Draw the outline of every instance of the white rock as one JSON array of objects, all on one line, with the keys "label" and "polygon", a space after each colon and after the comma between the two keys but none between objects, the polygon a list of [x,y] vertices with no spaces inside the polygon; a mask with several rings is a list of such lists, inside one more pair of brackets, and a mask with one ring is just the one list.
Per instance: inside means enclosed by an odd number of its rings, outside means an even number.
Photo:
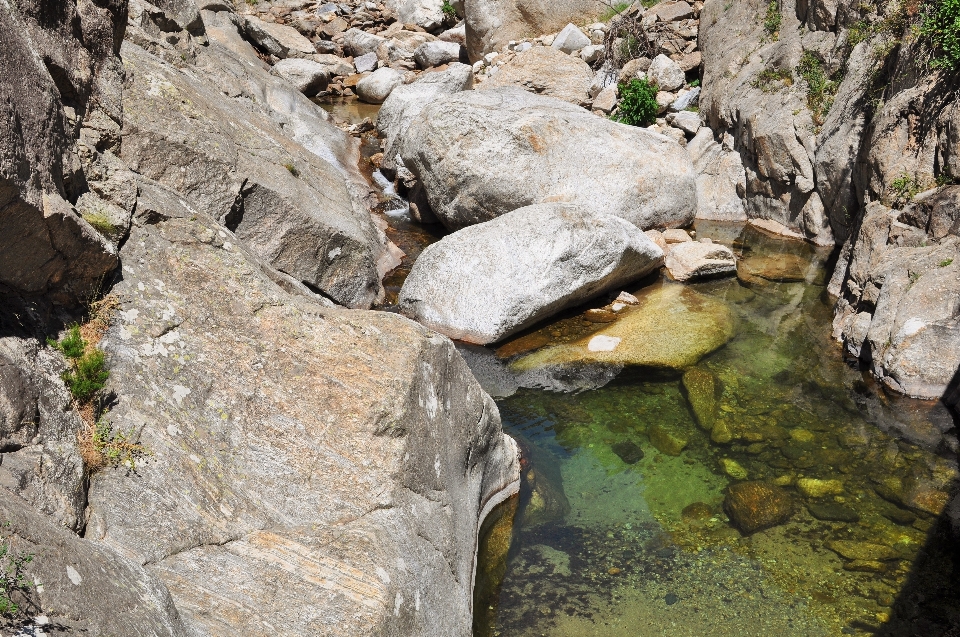
[{"label": "white rock", "polygon": [[709,278],[713,278],[732,275],[736,273],[736,261],[733,252],[725,246],[719,244],[696,242],[675,243],[667,253],[665,260],[666,268],[672,278],[680,282]]},{"label": "white rock", "polygon": [[658,113],[662,113],[666,112],[670,105],[675,99],[674,94],[663,91],[658,91],[656,95],[656,100],[658,107]]},{"label": "white rock", "polygon": [[695,135],[701,127],[702,123],[698,114],[688,111],[679,111],[673,118],[672,125],[690,135]]},{"label": "white rock", "polygon": [[520,207],[552,200],[588,206],[623,218],[641,228],[686,226],[691,222],[696,210],[694,167],[687,153],[671,140],[646,130],[600,118],[575,105],[509,86],[481,91],[466,91],[434,101],[410,124],[399,151],[406,166],[423,184],[434,212],[448,228],[456,229],[493,218]]},{"label": "white rock", "polygon": [[590,45],[583,48],[580,52],[580,56],[587,64],[592,64],[601,58],[604,52],[605,47],[602,45]]},{"label": "white rock", "polygon": [[647,77],[656,84],[661,91],[673,91],[683,86],[685,82],[685,74],[679,65],[664,54],[659,54],[652,62],[647,72]]},{"label": "white rock", "polygon": [[518,209],[485,223],[462,229],[429,246],[416,261],[400,292],[399,306],[402,313],[449,337],[477,344],[496,342],[566,308],[574,306],[604,291],[644,276],[662,264],[662,251],[636,227],[620,218],[563,204],[549,203]]},{"label": "white rock", "polygon": [[360,100],[369,103],[378,104],[383,102],[395,88],[403,84],[403,75],[396,70],[388,67],[383,67],[374,72],[370,75],[360,80],[356,87],[357,93]]},{"label": "white rock", "polygon": [[300,92],[310,98],[326,88],[330,78],[329,67],[311,60],[295,58],[287,58],[279,61],[271,70],[271,74],[280,77],[294,85]]},{"label": "white rock", "polygon": [[315,54],[316,50],[311,41],[302,35],[294,27],[265,22],[249,15],[245,20],[244,27],[244,34],[262,50],[279,58],[300,57]]},{"label": "white rock", "polygon": [[560,50],[567,54],[571,54],[582,49],[587,46],[591,45],[591,39],[572,23],[562,29],[551,44],[552,47]]},{"label": "white rock", "polygon": [[376,69],[379,60],[377,54],[374,52],[370,52],[355,58],[354,63],[355,68],[358,73],[372,72]]},{"label": "white rock", "polygon": [[386,39],[377,35],[368,33],[356,28],[352,28],[343,33],[343,45],[344,51],[355,57],[357,57],[371,52],[375,53],[382,43],[387,41]]},{"label": "white rock", "polygon": [[621,338],[602,335],[597,335],[590,339],[587,346],[588,351],[593,352],[607,352],[615,350],[622,340]]},{"label": "white rock", "polygon": [[608,87],[617,83],[618,77],[618,70],[605,66],[596,72],[592,81],[589,91],[590,97],[596,97],[600,92]]},{"label": "white rock", "polygon": [[424,69],[460,61],[461,45],[454,42],[435,41],[424,43],[417,48],[414,54],[414,58],[419,68]]},{"label": "white rock", "polygon": [[466,45],[466,31],[465,24],[461,24],[445,31],[441,33],[438,37],[439,40],[449,42],[454,42],[462,45]]},{"label": "white rock", "polygon": [[594,100],[593,104],[593,108],[608,114],[616,107],[618,90],[616,85],[611,85],[600,92]]},{"label": "white rock", "polygon": [[666,229],[662,231],[662,235],[667,244],[671,244],[691,242],[693,240],[685,230],[676,228],[672,228],[670,229]]},{"label": "white rock", "polygon": [[745,221],[747,217],[742,197],[746,187],[746,173],[739,154],[735,151],[725,149],[714,140],[713,132],[707,127],[703,127],[688,144],[687,148],[697,172],[698,210],[697,219],[714,220]]},{"label": "white rock", "polygon": [[679,93],[676,101],[672,103],[670,107],[674,110],[681,111],[689,107],[698,104],[700,92],[701,91],[700,87],[694,87],[688,91]]}]

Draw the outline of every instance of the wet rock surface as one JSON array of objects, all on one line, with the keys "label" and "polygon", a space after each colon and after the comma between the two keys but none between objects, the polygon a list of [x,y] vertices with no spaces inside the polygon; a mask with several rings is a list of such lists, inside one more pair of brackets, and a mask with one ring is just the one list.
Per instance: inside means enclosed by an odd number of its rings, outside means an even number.
[{"label": "wet rock surface", "polygon": [[784,523],[792,515],[794,508],[791,498],[783,489],[763,482],[755,481],[732,484],[729,488],[723,505],[733,524],[745,534],[749,534]]}]

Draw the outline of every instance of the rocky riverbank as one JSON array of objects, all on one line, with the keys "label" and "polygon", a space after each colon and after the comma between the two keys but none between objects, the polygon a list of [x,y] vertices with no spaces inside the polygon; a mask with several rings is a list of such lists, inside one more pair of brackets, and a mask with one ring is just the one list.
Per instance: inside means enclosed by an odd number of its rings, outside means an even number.
[{"label": "rocky riverbank", "polygon": [[[910,34],[917,15],[899,5],[698,1],[607,6],[590,1],[398,0],[357,2],[190,0],[73,0],[59,4],[17,0],[1,5],[0,101],[8,134],[0,142],[0,504],[14,555],[31,555],[14,590],[20,621],[29,617],[96,634],[469,635],[479,527],[490,509],[519,490],[518,452],[489,394],[524,386],[566,391],[603,386],[625,369],[680,374],[733,338],[734,318],[713,300],[682,284],[620,293],[664,266],[671,280],[683,284],[737,276],[744,290],[771,282],[810,281],[810,264],[745,254],[726,236],[696,237],[694,221],[747,221],[757,230],[840,253],[829,289],[837,299],[834,337],[891,392],[954,403],[959,351],[956,130],[955,74],[921,65],[925,43]],[[437,226],[440,239],[412,263],[390,239],[377,207],[383,186],[408,198],[411,223]],[[320,108],[333,100],[383,104],[377,121],[343,122]],[[597,297],[605,302],[545,335],[537,324]],[[370,310],[388,305],[383,278],[403,265],[396,314]],[[716,445],[737,439],[739,424],[722,419],[707,429]],[[455,346],[450,339],[497,346],[497,352]],[[664,430],[664,447],[684,447]],[[361,142],[382,152],[361,156]]]}]

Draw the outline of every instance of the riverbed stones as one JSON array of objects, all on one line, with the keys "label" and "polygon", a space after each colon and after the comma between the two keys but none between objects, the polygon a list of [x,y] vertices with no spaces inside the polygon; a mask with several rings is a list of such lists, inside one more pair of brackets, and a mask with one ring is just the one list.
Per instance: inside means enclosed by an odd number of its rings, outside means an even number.
[{"label": "riverbed stones", "polygon": [[576,104],[584,102],[587,98],[593,78],[593,73],[588,64],[583,60],[563,53],[555,48],[543,46],[536,46],[514,56],[510,61],[499,67],[499,71],[492,77],[479,84],[478,89],[483,90],[506,86],[515,86],[536,94],[555,98]]},{"label": "riverbed stones", "polygon": [[831,502],[811,502],[807,504],[807,508],[812,516],[817,519],[823,521],[831,521],[848,523],[852,524],[860,521],[860,516],[853,508],[839,503]]},{"label": "riverbed stones", "polygon": [[598,294],[644,276],[662,263],[662,251],[637,228],[619,218],[563,204],[551,203],[521,208],[485,223],[463,229],[428,247],[416,261],[400,292],[399,306],[402,313],[452,338],[478,344],[496,342],[541,320]]},{"label": "riverbed stones", "polygon": [[507,86],[481,91],[468,91],[432,102],[409,126],[400,151],[405,165],[422,182],[435,215],[451,230],[488,220],[525,205],[553,201],[581,205],[616,215],[643,229],[686,226],[691,222],[696,210],[696,181],[692,164],[680,145],[648,131],[602,119],[576,106]]},{"label": "riverbed stones", "polygon": [[791,517],[794,509],[792,498],[784,489],[761,481],[738,482],[729,486],[722,506],[734,525],[743,533],[747,535],[784,523]]},{"label": "riverbed stones", "polygon": [[672,279],[682,282],[723,277],[733,275],[736,271],[736,259],[731,249],[720,244],[696,242],[691,241],[673,245],[666,254],[665,261],[665,266]]},{"label": "riverbed stones", "polygon": [[873,561],[880,562],[898,559],[898,553],[892,548],[888,546],[869,542],[853,540],[833,540],[826,543],[827,548],[828,548],[846,560]]},{"label": "riverbed stones", "polygon": [[361,101],[373,104],[383,103],[394,89],[403,84],[403,74],[396,70],[388,67],[382,67],[360,80],[356,86],[357,94]]},{"label": "riverbed stones", "polygon": [[519,41],[531,35],[555,33],[570,23],[582,24],[586,20],[594,18],[604,8],[593,0],[471,0],[464,3],[464,16],[468,51],[472,62],[491,52],[501,50],[512,40]]},{"label": "riverbed stones", "polygon": [[651,444],[657,449],[666,455],[675,456],[679,456],[689,443],[689,437],[686,432],[675,426],[668,425],[663,423],[655,423],[649,429],[648,434]]},{"label": "riverbed stones", "polygon": [[781,253],[774,255],[750,255],[740,260],[736,269],[738,278],[745,283],[752,284],[771,282],[785,283],[805,281],[811,268],[810,260],[790,253]]},{"label": "riverbed stones", "polygon": [[720,458],[719,461],[720,466],[726,475],[735,480],[746,480],[749,476],[749,472],[737,461],[731,458]]},{"label": "riverbed stones", "polygon": [[682,379],[682,388],[686,396],[689,405],[698,423],[703,429],[710,431],[713,427],[716,419],[717,399],[720,393],[720,381],[711,371],[695,366],[684,373]]},{"label": "riverbed stones", "polygon": [[821,498],[832,495],[839,495],[843,493],[844,489],[842,481],[833,479],[801,478],[796,481],[796,489],[803,495],[810,498]]},{"label": "riverbed stones", "polygon": [[516,372],[529,372],[536,369],[572,370],[585,367],[641,367],[669,370],[682,370],[695,364],[707,354],[724,345],[734,334],[734,317],[724,303],[680,285],[665,285],[646,289],[637,294],[640,304],[623,309],[618,320],[590,336],[566,343],[550,345],[516,360],[509,367]]},{"label": "riverbed stones", "polygon": [[635,464],[644,457],[644,453],[640,446],[632,441],[621,441],[611,445],[611,450],[625,463],[629,465]]}]

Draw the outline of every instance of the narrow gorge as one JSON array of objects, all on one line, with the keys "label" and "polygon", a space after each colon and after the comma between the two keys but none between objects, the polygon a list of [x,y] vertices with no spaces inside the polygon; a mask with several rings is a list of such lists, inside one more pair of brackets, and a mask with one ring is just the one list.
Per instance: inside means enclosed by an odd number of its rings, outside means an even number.
[{"label": "narrow gorge", "polygon": [[456,637],[692,636],[960,637],[960,127],[960,4],[955,0],[343,0],[0,0],[0,631],[3,635]]}]

